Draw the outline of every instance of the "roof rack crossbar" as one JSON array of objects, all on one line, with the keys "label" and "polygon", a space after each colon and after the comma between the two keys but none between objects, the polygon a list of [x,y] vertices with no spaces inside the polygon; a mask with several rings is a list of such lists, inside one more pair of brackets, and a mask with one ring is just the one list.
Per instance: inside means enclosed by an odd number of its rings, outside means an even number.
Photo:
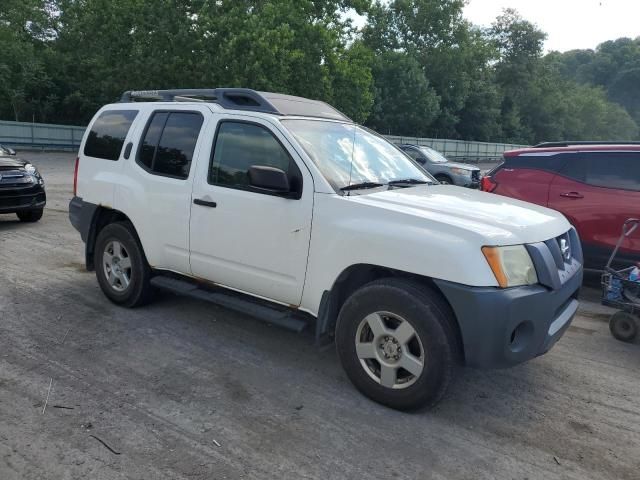
[{"label": "roof rack crossbar", "polygon": [[545,142],[537,144],[532,148],[549,148],[562,147],[579,146],[583,145],[587,146],[592,145],[640,145],[640,141],[564,141],[560,142]]},{"label": "roof rack crossbar", "polygon": [[168,102],[179,101],[199,101],[216,103],[227,109],[245,110],[256,111],[275,114],[281,114],[272,103],[265,98],[260,93],[250,89],[238,88],[217,88],[213,89],[190,89],[156,90],[128,91],[124,92],[120,99],[120,103],[126,103],[138,101],[164,101]]}]

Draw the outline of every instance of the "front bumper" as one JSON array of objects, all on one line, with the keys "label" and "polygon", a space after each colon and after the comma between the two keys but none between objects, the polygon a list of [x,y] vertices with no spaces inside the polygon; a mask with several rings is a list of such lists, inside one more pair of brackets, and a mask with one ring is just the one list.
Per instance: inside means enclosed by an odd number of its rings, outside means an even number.
[{"label": "front bumper", "polygon": [[569,326],[577,310],[578,304],[577,298],[582,282],[582,267],[558,289],[550,289],[541,285],[524,286],[505,289],[490,287],[471,287],[450,282],[436,280],[437,285],[451,305],[457,318],[461,333],[466,364],[473,367],[492,368],[509,367],[529,360],[547,352],[561,337]]},{"label": "front bumper", "polygon": [[46,195],[44,186],[40,185],[31,185],[27,186],[20,186],[0,187],[0,213],[14,213],[25,210],[41,209],[45,207],[46,203]]}]

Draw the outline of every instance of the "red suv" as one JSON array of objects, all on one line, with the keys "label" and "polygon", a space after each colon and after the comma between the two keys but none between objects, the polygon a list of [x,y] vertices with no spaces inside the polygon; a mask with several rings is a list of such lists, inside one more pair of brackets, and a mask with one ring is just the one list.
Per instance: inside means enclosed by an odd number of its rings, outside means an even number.
[{"label": "red suv", "polygon": [[[566,143],[545,143],[529,148],[505,152],[503,163],[488,173],[481,183],[482,190],[499,194],[549,207],[563,213],[578,231],[582,241],[586,267],[602,270],[619,237],[624,221],[631,217],[640,218],[640,142],[635,143],[613,144],[590,142],[570,142]],[[640,261],[640,235],[635,235],[625,241],[618,257],[620,263],[634,263]]]}]

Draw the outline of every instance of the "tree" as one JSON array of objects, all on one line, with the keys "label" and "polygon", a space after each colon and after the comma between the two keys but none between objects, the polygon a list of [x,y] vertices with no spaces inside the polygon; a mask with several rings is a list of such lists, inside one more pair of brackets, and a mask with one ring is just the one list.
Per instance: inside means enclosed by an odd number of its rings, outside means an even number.
[{"label": "tree", "polygon": [[373,75],[375,87],[375,99],[373,111],[367,122],[368,126],[380,132],[398,135],[415,136],[427,136],[430,131],[430,126],[439,114],[439,98],[427,80],[421,67],[415,59],[403,52],[391,52],[383,53],[376,57],[373,69]]},{"label": "tree", "polygon": [[605,42],[593,50],[576,50],[564,53],[552,52],[545,59],[549,64],[553,64],[563,76],[584,85],[593,85],[603,87],[609,99],[623,106],[631,115],[635,119],[636,123],[640,123],[640,37],[635,39],[623,38]]},{"label": "tree", "polygon": [[16,120],[31,120],[35,115],[40,113],[46,103],[45,92],[49,84],[49,79],[43,60],[43,41],[46,34],[46,17],[44,13],[47,3],[37,0],[6,0],[0,12],[0,74],[0,112],[9,118]]},{"label": "tree", "polygon": [[[470,124],[472,117],[466,109],[481,101],[496,101],[495,95],[490,94],[491,88],[487,88],[484,95],[474,96],[474,86],[480,84],[486,87],[491,75],[489,64],[494,55],[492,46],[488,43],[482,31],[472,26],[462,18],[463,0],[395,0],[388,3],[377,2],[372,6],[369,21],[363,32],[363,41],[379,55],[390,50],[402,51],[414,59],[420,67],[429,84],[440,99],[439,113],[428,130],[431,135],[457,138],[461,136],[458,127],[463,116],[467,118],[466,131],[471,132]],[[488,105],[483,113],[491,115],[495,110],[495,105]],[[496,135],[494,130],[483,134],[488,137]],[[487,124],[495,126],[495,116]]]}]

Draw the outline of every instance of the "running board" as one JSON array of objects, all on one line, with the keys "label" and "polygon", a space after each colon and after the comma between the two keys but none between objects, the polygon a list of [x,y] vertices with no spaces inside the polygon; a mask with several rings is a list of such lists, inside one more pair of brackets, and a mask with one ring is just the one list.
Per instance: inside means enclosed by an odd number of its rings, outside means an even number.
[{"label": "running board", "polygon": [[207,301],[241,313],[249,315],[255,318],[299,333],[310,323],[301,318],[302,314],[296,315],[292,311],[269,306],[264,302],[245,298],[245,295],[218,287],[214,290],[205,289],[192,282],[162,275],[157,275],[150,280],[151,285],[160,289],[167,290],[179,295]]}]

